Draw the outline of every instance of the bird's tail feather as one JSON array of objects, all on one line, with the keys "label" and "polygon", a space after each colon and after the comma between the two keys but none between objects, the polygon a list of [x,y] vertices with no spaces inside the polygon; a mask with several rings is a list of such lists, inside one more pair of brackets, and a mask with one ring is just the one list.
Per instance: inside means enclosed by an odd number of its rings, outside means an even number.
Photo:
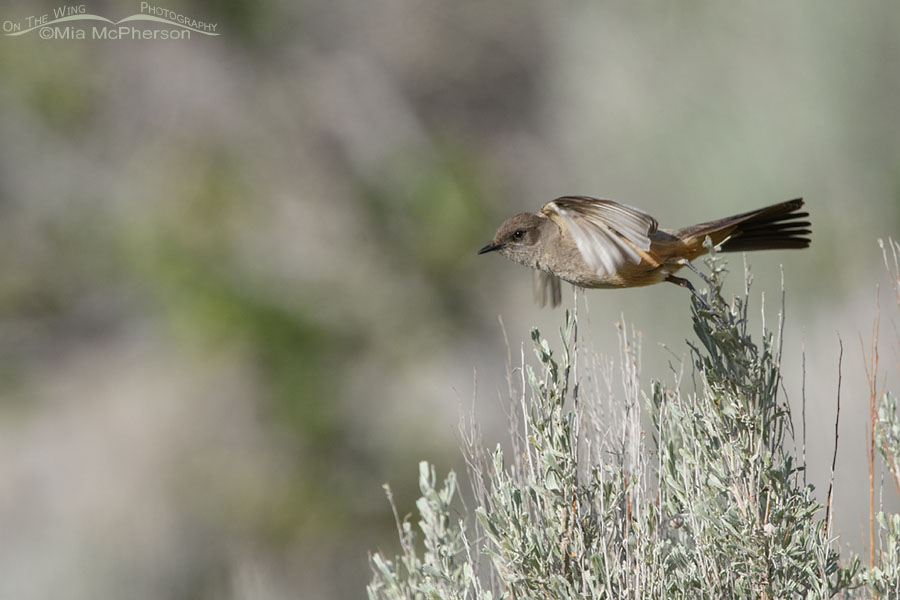
[{"label": "bird's tail feather", "polygon": [[702,246],[703,242],[708,235],[724,252],[775,249],[807,248],[810,243],[810,222],[805,220],[809,213],[800,211],[804,203],[802,197],[745,213],[718,220],[692,226],[678,231],[677,236],[690,246],[696,248],[697,255],[705,253]]}]

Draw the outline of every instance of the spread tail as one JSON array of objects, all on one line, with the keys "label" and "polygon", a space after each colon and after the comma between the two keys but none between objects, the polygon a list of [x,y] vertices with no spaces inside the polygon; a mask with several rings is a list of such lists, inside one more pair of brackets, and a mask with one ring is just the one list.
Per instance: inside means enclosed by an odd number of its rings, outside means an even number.
[{"label": "spread tail", "polygon": [[695,251],[697,256],[706,253],[702,245],[707,235],[724,252],[778,249],[805,248],[809,246],[811,232],[808,212],[799,212],[804,203],[802,197],[745,213],[697,225],[679,230],[676,235]]}]

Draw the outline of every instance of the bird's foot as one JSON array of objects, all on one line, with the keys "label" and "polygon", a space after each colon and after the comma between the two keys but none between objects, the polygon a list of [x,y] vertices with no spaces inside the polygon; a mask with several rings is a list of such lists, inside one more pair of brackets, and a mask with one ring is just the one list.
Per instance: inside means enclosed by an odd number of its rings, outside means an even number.
[{"label": "bird's foot", "polygon": [[693,264],[690,260],[684,259],[679,259],[677,263],[688,268],[700,277],[709,287],[713,287],[713,283],[706,274],[701,271],[696,267]]},{"label": "bird's foot", "polygon": [[664,280],[688,289],[689,289],[698,302],[707,310],[711,310],[710,306],[704,297],[700,294],[689,280],[669,274]]}]

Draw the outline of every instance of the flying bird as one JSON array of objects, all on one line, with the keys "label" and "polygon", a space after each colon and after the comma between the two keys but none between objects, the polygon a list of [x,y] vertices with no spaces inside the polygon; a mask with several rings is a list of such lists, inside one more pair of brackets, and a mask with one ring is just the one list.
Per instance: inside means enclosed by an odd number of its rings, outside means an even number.
[{"label": "flying bird", "polygon": [[535,270],[535,294],[541,306],[549,299],[554,307],[561,301],[560,279],[582,288],[622,288],[644,286],[666,281],[685,287],[692,287],[688,280],[674,275],[687,263],[708,252],[703,243],[707,237],[723,252],[802,248],[809,247],[810,224],[807,212],[800,212],[805,202],[799,198],[729,217],[678,229],[660,229],[656,219],[639,209],[613,201],[582,196],[566,196],[544,204],[538,213],[519,213],[503,223],[489,243],[479,250],[478,255],[496,251],[512,260]]}]

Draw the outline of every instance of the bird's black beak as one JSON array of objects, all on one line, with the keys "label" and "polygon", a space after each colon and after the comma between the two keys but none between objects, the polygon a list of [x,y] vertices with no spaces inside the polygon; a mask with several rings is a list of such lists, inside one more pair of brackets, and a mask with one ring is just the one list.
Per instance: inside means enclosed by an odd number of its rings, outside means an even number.
[{"label": "bird's black beak", "polygon": [[496,244],[492,242],[482,248],[476,253],[479,255],[484,254],[489,252],[497,250],[503,247],[504,244]]}]

